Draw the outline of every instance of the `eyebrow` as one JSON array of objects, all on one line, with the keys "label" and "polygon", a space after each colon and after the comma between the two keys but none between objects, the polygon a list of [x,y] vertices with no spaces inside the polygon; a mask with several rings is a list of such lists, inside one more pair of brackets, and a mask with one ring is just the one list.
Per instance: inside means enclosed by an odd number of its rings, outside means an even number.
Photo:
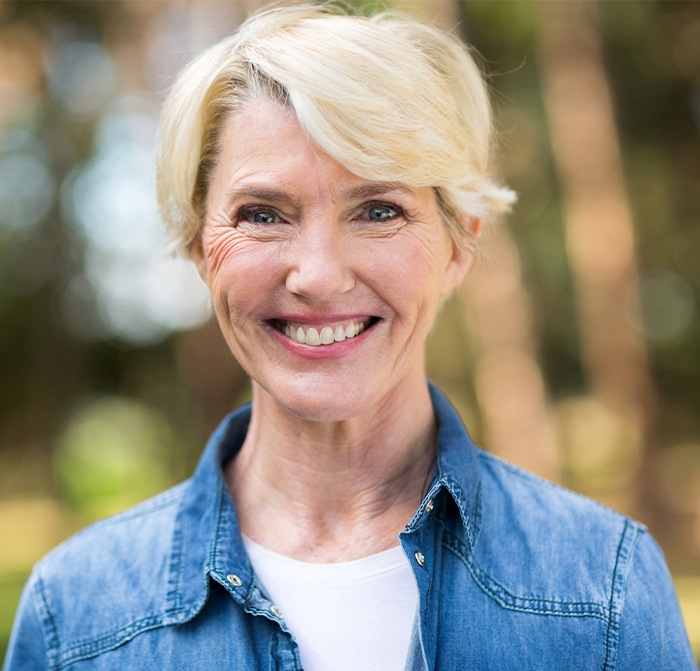
[{"label": "eyebrow", "polygon": [[254,185],[244,186],[240,187],[234,186],[226,192],[226,200],[237,197],[246,196],[256,199],[269,202],[283,202],[296,203],[298,199],[286,191],[278,188]]},{"label": "eyebrow", "polygon": [[380,195],[395,191],[410,194],[414,193],[413,189],[399,182],[370,182],[357,185],[349,188],[342,191],[342,195],[347,198],[354,198],[361,199]]},{"label": "eyebrow", "polygon": [[[298,198],[282,189],[251,184],[240,186],[234,186],[226,192],[226,199],[246,196],[269,202],[298,204]],[[410,194],[414,193],[412,189],[404,184],[397,182],[368,182],[346,188],[341,190],[341,197],[345,199],[360,199],[374,197],[394,191]]]}]

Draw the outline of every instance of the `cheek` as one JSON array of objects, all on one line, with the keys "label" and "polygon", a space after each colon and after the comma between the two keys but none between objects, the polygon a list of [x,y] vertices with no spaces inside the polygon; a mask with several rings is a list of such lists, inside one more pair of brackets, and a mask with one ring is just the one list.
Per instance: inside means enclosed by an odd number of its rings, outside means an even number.
[{"label": "cheek", "polygon": [[390,251],[383,266],[387,281],[394,285],[402,287],[407,297],[413,295],[420,301],[429,300],[433,294],[439,294],[443,285],[446,271],[449,261],[449,245],[439,236],[432,237],[413,236],[398,244]]},{"label": "cheek", "polygon": [[274,296],[274,289],[279,283],[279,254],[275,246],[230,235],[226,235],[210,241],[205,248],[208,270],[208,284],[216,314],[222,327],[226,330],[226,324],[232,319],[239,318],[259,310]]},{"label": "cheek", "polygon": [[203,237],[203,250],[206,264],[210,287],[217,282],[221,275],[225,273],[234,260],[244,258],[246,249],[245,241],[230,231],[223,233],[216,232],[207,234]]},{"label": "cheek", "polygon": [[395,245],[371,267],[368,282],[393,310],[397,323],[402,323],[412,329],[418,329],[422,335],[427,335],[433,321],[442,292],[445,261],[439,251],[439,247],[431,249],[423,245]]},{"label": "cheek", "polygon": [[235,284],[250,284],[252,280],[242,281],[253,275],[265,276],[271,272],[270,259],[272,255],[272,251],[268,246],[242,237],[231,231],[221,235],[213,235],[203,241],[204,251],[207,267],[208,283],[212,293],[229,288]]}]

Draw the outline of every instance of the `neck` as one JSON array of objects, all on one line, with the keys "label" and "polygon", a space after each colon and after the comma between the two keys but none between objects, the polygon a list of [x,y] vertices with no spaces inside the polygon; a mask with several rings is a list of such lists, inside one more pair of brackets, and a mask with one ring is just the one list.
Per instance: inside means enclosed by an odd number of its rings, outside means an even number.
[{"label": "neck", "polygon": [[370,411],[340,422],[315,422],[295,416],[283,408],[266,392],[254,383],[251,422],[244,444],[226,474],[237,508],[242,531],[258,543],[288,556],[307,561],[340,561],[363,557],[396,545],[398,534],[412,517],[421,500],[434,464],[435,423],[427,385],[424,379],[415,385],[401,384]]}]

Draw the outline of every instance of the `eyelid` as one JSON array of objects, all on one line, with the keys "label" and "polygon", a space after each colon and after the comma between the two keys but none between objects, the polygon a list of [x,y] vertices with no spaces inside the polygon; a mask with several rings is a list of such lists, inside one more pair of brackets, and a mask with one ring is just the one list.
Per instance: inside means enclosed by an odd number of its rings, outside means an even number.
[{"label": "eyelid", "polygon": [[237,225],[259,213],[267,212],[272,214],[281,222],[285,221],[285,219],[276,208],[259,203],[247,204],[240,207],[235,211],[234,221]]},{"label": "eyelid", "polygon": [[386,208],[393,211],[395,213],[384,221],[390,221],[398,218],[402,218],[406,216],[403,208],[395,202],[378,201],[370,201],[363,204],[360,210],[361,215],[365,215],[371,208]]}]

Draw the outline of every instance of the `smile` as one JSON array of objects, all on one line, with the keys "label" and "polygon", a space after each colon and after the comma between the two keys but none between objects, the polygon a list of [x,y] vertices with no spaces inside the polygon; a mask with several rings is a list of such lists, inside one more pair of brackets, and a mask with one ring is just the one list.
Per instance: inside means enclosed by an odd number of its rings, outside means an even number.
[{"label": "smile", "polygon": [[360,334],[367,328],[373,325],[378,320],[370,317],[362,317],[339,322],[325,324],[321,326],[313,326],[306,324],[281,320],[275,320],[274,324],[275,328],[297,343],[313,346],[327,346],[353,338]]}]

